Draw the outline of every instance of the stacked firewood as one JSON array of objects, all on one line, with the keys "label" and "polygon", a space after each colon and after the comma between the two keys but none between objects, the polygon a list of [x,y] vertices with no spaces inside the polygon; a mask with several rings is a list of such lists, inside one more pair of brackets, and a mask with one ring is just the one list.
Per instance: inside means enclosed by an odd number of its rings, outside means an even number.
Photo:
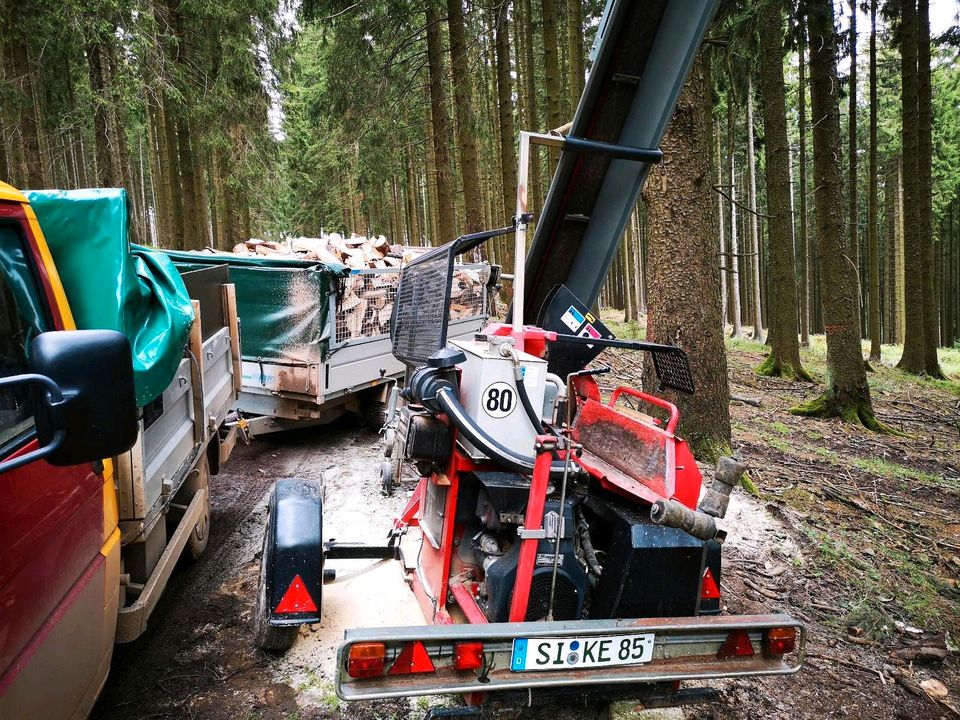
[{"label": "stacked firewood", "polygon": [[367,237],[356,235],[344,237],[338,233],[330,233],[318,238],[299,237],[280,241],[267,241],[254,238],[233,247],[233,254],[288,257],[306,260],[316,260],[326,263],[338,263],[353,268],[398,268],[430,248],[414,248],[389,243],[384,236]]},{"label": "stacked firewood", "polygon": [[[399,273],[376,273],[352,274],[343,279],[342,289],[337,311],[337,342],[364,337],[372,337],[389,332],[390,322],[399,277]],[[489,271],[482,267],[456,267],[451,285],[450,308],[450,318],[454,320],[485,314],[485,298],[484,287],[489,277]]]}]

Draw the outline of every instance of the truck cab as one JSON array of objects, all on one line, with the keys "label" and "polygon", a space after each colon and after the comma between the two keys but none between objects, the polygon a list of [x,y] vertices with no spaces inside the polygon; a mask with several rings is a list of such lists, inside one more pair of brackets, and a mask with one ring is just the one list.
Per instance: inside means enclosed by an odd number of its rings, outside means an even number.
[{"label": "truck cab", "polygon": [[[106,679],[112,655],[120,589],[120,535],[111,461],[95,460],[57,466],[40,457],[0,474],[0,717],[82,718],[87,715]],[[35,216],[24,195],[0,181],[0,378],[11,378],[36,371],[29,354],[32,342],[46,332],[75,330],[74,321],[55,266]],[[0,386],[0,472],[11,461],[42,450],[37,427],[38,403],[27,383]],[[116,396],[127,393],[126,404],[133,408],[132,386],[107,388]],[[51,682],[56,683],[56,692],[49,692]],[[127,419],[135,428],[135,414]]]}]

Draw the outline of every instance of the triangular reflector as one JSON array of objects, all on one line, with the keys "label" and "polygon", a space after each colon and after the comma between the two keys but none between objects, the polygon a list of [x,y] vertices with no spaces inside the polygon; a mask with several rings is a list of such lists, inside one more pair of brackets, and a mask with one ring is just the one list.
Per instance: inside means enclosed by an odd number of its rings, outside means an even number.
[{"label": "triangular reflector", "polygon": [[701,598],[704,599],[719,599],[721,596],[719,588],[714,578],[710,568],[706,568],[703,576]]},{"label": "triangular reflector", "polygon": [[312,598],[306,588],[300,576],[296,575],[278,604],[274,611],[276,614],[297,613],[316,612],[317,608]]},{"label": "triangular reflector", "polygon": [[415,641],[406,645],[397,658],[387,674],[394,675],[434,672],[435,668],[423,643],[419,641]]},{"label": "triangular reflector", "polygon": [[755,652],[748,634],[747,630],[735,630],[730,632],[726,640],[717,653],[717,658],[720,659],[735,656],[753,656]]}]

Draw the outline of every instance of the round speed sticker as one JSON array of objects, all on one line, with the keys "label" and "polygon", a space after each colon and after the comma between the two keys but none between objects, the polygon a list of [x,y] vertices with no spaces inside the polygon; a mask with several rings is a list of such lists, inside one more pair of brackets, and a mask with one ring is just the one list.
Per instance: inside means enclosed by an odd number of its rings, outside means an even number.
[{"label": "round speed sticker", "polygon": [[492,384],[484,390],[481,401],[484,412],[492,418],[503,418],[510,415],[518,401],[515,388],[506,382],[500,381]]}]

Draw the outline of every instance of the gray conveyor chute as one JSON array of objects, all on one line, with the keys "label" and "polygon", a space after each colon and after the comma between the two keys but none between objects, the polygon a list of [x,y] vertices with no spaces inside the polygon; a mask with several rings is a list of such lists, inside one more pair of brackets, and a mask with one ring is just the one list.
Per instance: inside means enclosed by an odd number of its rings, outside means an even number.
[{"label": "gray conveyor chute", "polygon": [[[673,112],[679,93],[713,16],[717,0],[609,0],[593,51],[594,62],[568,136],[640,148],[657,148]],[[562,283],[589,306],[593,304],[611,264],[649,168],[648,162],[612,159],[599,154],[564,151],[538,221],[526,265],[526,323],[533,322],[550,290]]]}]

